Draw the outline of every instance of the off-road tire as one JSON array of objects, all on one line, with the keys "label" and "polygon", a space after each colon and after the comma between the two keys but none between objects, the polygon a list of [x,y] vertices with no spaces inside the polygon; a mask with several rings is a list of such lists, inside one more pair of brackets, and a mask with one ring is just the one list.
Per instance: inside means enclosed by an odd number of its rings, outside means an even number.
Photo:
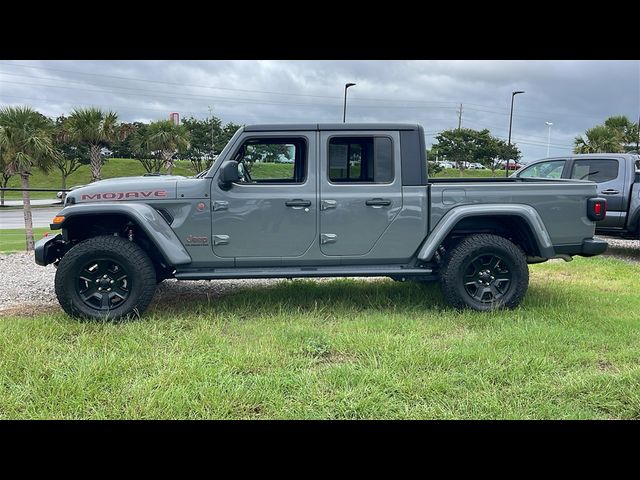
[{"label": "off-road tire", "polygon": [[[490,234],[476,234],[465,238],[445,254],[440,270],[440,283],[442,292],[448,303],[457,308],[469,308],[480,311],[488,311],[505,308],[512,309],[520,304],[528,288],[529,274],[524,252],[516,245],[503,237]],[[501,269],[507,271],[511,279],[508,285],[496,300],[489,298],[480,301],[470,293],[468,289],[474,289],[473,284],[466,288],[465,283],[471,284],[477,269],[472,263],[479,258],[483,259],[492,257],[502,259]],[[495,297],[492,293],[487,290],[487,297]],[[493,277],[489,276],[484,280],[491,282]]]},{"label": "off-road tire", "polygon": [[[65,312],[74,318],[107,321],[136,317],[140,316],[152,301],[156,287],[156,273],[152,262],[147,254],[135,243],[119,236],[97,236],[83,241],[71,248],[61,260],[55,275],[55,291],[59,302]],[[84,266],[98,259],[119,264],[127,273],[127,280],[129,288],[126,299],[112,309],[109,304],[107,311],[94,308],[82,299],[77,287],[81,277],[86,273]]]}]

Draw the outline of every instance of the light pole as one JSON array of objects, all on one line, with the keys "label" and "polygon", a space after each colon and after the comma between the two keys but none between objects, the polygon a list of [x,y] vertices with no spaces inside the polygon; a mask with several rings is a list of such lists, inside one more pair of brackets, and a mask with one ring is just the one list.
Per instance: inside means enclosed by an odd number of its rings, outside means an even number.
[{"label": "light pole", "polygon": [[357,84],[353,83],[347,83],[346,85],[345,83],[344,99],[343,118],[343,123],[346,123],[346,108],[347,90],[348,88]]},{"label": "light pole", "polygon": [[[513,109],[514,99],[515,95],[525,93],[524,91],[514,91],[513,93],[512,91],[511,105],[510,122],[508,140],[508,144],[510,147],[511,143],[512,121],[513,113]],[[506,175],[504,176],[508,177],[509,173],[509,160],[507,157],[507,161],[505,166],[506,170]]]},{"label": "light pole", "polygon": [[552,122],[548,122],[548,121],[544,123],[547,125],[548,129],[548,134],[547,151],[547,155],[545,156],[549,157],[550,141],[550,137],[551,127],[553,124]]}]

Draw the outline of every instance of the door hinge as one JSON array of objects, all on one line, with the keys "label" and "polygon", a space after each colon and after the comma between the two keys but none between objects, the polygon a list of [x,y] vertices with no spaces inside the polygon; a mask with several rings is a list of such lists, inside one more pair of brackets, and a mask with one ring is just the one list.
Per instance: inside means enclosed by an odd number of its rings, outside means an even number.
[{"label": "door hinge", "polygon": [[334,200],[323,200],[322,199],[320,208],[321,210],[334,209],[336,208],[337,202]]},{"label": "door hinge", "polygon": [[226,201],[214,201],[213,204],[213,211],[226,210],[228,209],[228,202]]},{"label": "door hinge", "polygon": [[337,240],[337,234],[328,233],[326,234],[321,234],[320,238],[321,244],[335,243]]},{"label": "door hinge", "polygon": [[213,235],[213,244],[216,245],[225,245],[229,243],[229,235]]}]

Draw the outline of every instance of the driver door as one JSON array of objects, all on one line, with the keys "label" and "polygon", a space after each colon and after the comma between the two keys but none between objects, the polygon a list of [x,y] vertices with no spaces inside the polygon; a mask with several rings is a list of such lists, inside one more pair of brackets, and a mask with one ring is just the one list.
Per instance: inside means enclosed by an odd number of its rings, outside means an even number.
[{"label": "driver door", "polygon": [[212,220],[213,250],[216,256],[227,258],[234,257],[237,266],[280,265],[284,258],[290,259],[303,256],[317,238],[316,165],[316,132],[296,132],[265,133],[249,132],[241,139],[238,147],[232,158],[240,163],[241,179],[226,189],[221,188],[216,178],[212,184]]}]

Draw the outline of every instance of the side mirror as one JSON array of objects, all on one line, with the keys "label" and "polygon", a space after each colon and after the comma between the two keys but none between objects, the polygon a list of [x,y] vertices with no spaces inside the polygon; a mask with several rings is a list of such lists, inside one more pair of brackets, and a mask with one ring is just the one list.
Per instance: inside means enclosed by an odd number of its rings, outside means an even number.
[{"label": "side mirror", "polygon": [[231,188],[231,184],[238,181],[240,179],[238,167],[238,162],[234,161],[228,161],[222,165],[219,177],[219,185],[221,189],[227,190]]}]

